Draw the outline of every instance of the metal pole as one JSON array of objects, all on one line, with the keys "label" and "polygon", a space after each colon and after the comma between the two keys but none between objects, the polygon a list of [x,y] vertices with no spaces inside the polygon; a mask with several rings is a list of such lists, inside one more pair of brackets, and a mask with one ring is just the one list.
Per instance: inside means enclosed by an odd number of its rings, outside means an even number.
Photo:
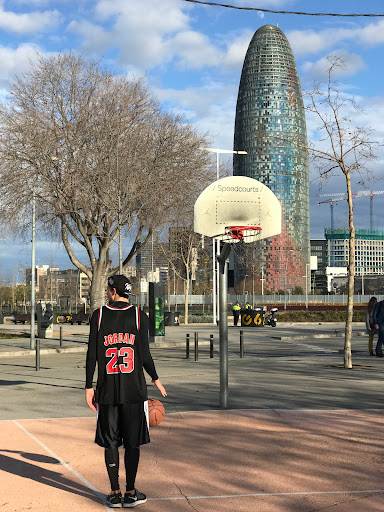
[{"label": "metal pole", "polygon": [[240,358],[244,358],[244,341],[243,337],[244,331],[240,330]]},{"label": "metal pole", "polygon": [[[217,272],[217,276],[219,276],[219,266],[220,248],[220,240],[217,240],[217,247],[216,252],[217,256],[216,261]],[[217,319],[220,320],[220,313],[219,298],[217,301]],[[218,298],[220,293],[219,284],[219,277],[217,279],[217,284],[216,282],[217,289],[216,294]]]},{"label": "metal pole", "polygon": [[306,281],[306,310],[308,310],[308,268],[309,264],[307,262],[306,267],[306,273],[305,277]]},{"label": "metal pole", "polygon": [[194,345],[195,357],[195,361],[198,361],[198,332],[195,332],[194,335]]},{"label": "metal pole", "polygon": [[263,266],[261,269],[261,276],[262,274],[261,283],[261,294],[263,297],[264,293],[264,279]]},{"label": "metal pole", "polygon": [[190,335],[188,334],[186,334],[186,359],[189,359],[190,345]]},{"label": "metal pole", "polygon": [[63,336],[62,329],[63,329],[61,325],[59,329],[60,331],[60,345],[58,346],[62,347],[63,345]]},{"label": "metal pole", "polygon": [[37,339],[36,342],[36,349],[35,347],[36,353],[36,371],[40,371],[40,339]]},{"label": "metal pole", "polygon": [[212,265],[213,287],[213,302],[212,300],[213,306],[213,322],[216,326],[217,322],[217,318],[216,293],[216,243],[215,239],[212,239]]},{"label": "metal pole", "polygon": [[34,350],[36,346],[35,333],[35,278],[36,280],[35,274],[36,270],[35,265],[35,239],[36,209],[35,192],[33,189],[32,204],[32,243],[31,266],[31,306],[30,339],[30,349]]},{"label": "metal pole", "polygon": [[210,358],[213,358],[213,351],[214,345],[213,334],[211,334],[210,337]]},{"label": "metal pole", "polygon": [[123,268],[122,247],[122,239],[121,218],[121,204],[120,195],[118,198],[118,207],[119,209],[118,218],[119,244],[118,242],[119,260],[119,273],[121,276],[123,272]]},{"label": "metal pole", "polygon": [[227,280],[227,260],[232,248],[230,244],[225,243],[221,252],[219,259],[219,304],[220,308],[219,329],[220,361],[220,407],[224,408],[228,408],[228,331],[227,308],[228,278]]}]

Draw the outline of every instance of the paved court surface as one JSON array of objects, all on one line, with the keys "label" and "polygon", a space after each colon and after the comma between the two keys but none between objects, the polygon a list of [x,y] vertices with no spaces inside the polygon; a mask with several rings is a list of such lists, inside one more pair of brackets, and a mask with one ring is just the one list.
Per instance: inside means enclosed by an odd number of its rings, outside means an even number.
[{"label": "paved court surface", "polygon": [[[229,410],[218,411],[219,371],[216,328],[211,326],[192,326],[168,329],[168,338],[175,346],[152,348],[158,372],[170,396],[163,400],[167,413],[162,425],[151,430],[152,442],[143,448],[136,486],[150,498],[139,510],[156,511],[210,511],[309,512],[328,510],[334,512],[368,512],[384,511],[383,453],[384,421],[382,393],[384,360],[367,355],[367,337],[361,336],[362,326],[354,328],[353,349],[354,370],[342,369],[342,327],[322,325],[245,330],[245,359],[239,359],[239,329],[229,328]],[[1,370],[0,423],[0,512],[31,511],[106,510],[101,498],[108,490],[102,450],[93,443],[95,416],[84,404],[84,357],[86,328],[73,326],[66,334],[65,346],[83,345],[80,352],[45,353],[41,358],[41,370],[36,372],[34,355],[21,355],[22,343],[0,343],[0,366]],[[185,348],[174,343],[198,329],[201,342],[208,340],[212,331],[216,339],[214,358],[210,359],[207,345],[202,343],[198,361],[185,358]],[[150,384],[149,395],[157,398],[156,390]],[[1,356],[13,349],[16,355]]]}]

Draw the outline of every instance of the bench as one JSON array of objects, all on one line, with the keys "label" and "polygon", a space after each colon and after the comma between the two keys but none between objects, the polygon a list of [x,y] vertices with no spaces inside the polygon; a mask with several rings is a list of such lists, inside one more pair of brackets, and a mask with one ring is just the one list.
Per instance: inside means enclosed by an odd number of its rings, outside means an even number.
[{"label": "bench", "polygon": [[19,322],[23,324],[30,322],[31,315],[30,314],[22,313],[15,313],[13,319],[14,324],[16,324]]},{"label": "bench", "polygon": [[82,313],[78,313],[76,314],[72,314],[72,317],[70,321],[70,322],[72,326],[75,322],[76,323],[79,325],[83,324],[81,323],[89,324],[89,315]]}]

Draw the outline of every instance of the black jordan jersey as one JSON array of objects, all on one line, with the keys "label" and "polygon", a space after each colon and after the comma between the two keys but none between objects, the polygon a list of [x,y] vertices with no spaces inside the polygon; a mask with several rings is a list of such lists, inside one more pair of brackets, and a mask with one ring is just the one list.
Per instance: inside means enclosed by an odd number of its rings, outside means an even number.
[{"label": "black jordan jersey", "polygon": [[152,358],[149,351],[148,338],[148,319],[146,315],[135,307],[124,302],[116,302],[96,310],[92,315],[86,367],[87,378],[86,387],[92,387],[92,378],[97,360],[98,376],[96,390],[96,402],[100,404],[111,404],[116,405],[126,403],[138,403],[147,400],[147,389],[143,369],[144,368],[154,381],[158,378]]}]

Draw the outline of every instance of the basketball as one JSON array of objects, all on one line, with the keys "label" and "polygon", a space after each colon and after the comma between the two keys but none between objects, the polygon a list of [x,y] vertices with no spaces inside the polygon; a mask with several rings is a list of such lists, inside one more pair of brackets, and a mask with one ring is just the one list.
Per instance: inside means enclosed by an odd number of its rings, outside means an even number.
[{"label": "basketball", "polygon": [[159,400],[155,399],[148,399],[148,410],[149,422],[149,426],[152,427],[156,426],[160,424],[164,418],[165,414],[165,410],[163,405]]}]

